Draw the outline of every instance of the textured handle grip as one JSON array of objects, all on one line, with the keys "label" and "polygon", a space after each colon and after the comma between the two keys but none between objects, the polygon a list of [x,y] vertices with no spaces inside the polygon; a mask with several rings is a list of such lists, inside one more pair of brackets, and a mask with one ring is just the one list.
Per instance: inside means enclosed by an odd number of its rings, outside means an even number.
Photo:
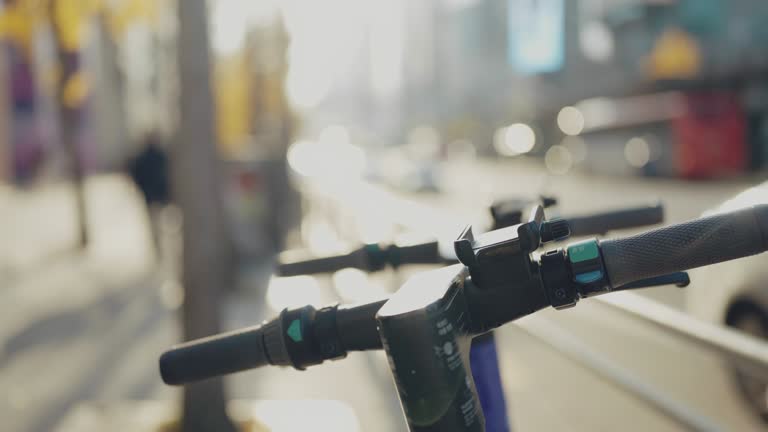
[{"label": "textured handle grip", "polygon": [[280,276],[292,276],[331,273],[347,268],[356,268],[365,269],[367,265],[365,253],[360,250],[351,253],[333,256],[312,258],[307,258],[308,254],[300,252],[293,251],[281,254],[280,261],[277,267],[277,274]]},{"label": "textured handle grip", "polygon": [[261,325],[240,330],[222,334],[181,344],[162,354],[159,361],[161,377],[166,384],[177,385],[267,365],[268,361],[264,348]]},{"label": "textured handle grip", "polygon": [[733,212],[720,214],[654,230],[626,238],[607,240],[600,243],[604,261],[611,285],[617,287],[639,280],[757,254],[768,249],[768,205],[761,205]]},{"label": "textured handle grip", "polygon": [[581,216],[565,218],[569,223],[572,236],[581,236],[603,234],[610,231],[629,228],[651,225],[663,222],[664,216],[664,209],[662,204],[657,205],[623,209],[598,213],[587,216]]}]

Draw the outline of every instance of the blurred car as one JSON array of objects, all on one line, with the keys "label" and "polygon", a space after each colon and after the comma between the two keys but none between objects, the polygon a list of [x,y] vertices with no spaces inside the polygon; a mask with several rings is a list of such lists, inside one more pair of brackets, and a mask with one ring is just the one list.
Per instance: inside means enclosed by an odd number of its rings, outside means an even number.
[{"label": "blurred car", "polygon": [[[697,269],[691,272],[692,289],[688,290],[686,301],[688,311],[697,318],[735,328],[762,339],[768,339],[768,258],[764,254]],[[768,424],[768,382],[757,378],[733,366],[732,371],[737,389],[742,395],[753,410]],[[768,203],[768,181],[740,193],[705,215],[734,210],[749,206]]]}]

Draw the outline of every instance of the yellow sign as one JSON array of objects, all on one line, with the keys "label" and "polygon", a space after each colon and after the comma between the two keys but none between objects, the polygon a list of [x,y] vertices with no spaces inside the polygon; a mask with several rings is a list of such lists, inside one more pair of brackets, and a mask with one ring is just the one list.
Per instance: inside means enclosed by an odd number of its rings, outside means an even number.
[{"label": "yellow sign", "polygon": [[701,66],[701,57],[699,45],[689,34],[680,29],[675,28],[667,31],[658,39],[648,60],[648,72],[651,77],[657,79],[683,79],[692,78],[699,74]]},{"label": "yellow sign", "polygon": [[219,140],[225,153],[230,156],[236,155],[243,150],[244,139],[249,135],[251,122],[251,101],[252,89],[250,85],[250,70],[247,64],[245,55],[241,52],[228,58],[217,59],[214,71],[214,85],[217,116],[216,120]]}]

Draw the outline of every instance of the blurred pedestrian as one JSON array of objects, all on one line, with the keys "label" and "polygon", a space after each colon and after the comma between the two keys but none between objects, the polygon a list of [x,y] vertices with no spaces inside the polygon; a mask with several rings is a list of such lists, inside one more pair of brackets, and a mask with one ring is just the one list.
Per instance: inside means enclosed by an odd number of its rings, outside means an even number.
[{"label": "blurred pedestrian", "polygon": [[151,233],[156,253],[160,255],[160,215],[163,209],[170,201],[168,165],[168,156],[159,139],[155,134],[149,134],[144,140],[142,147],[138,154],[129,161],[128,171],[134,182],[142,193],[146,202]]}]

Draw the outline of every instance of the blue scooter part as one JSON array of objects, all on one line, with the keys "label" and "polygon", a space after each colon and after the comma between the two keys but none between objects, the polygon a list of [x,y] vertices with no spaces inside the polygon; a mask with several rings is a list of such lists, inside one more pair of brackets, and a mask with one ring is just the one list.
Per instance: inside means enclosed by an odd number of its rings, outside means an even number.
[{"label": "blue scooter part", "polygon": [[486,421],[486,431],[491,432],[509,432],[510,428],[506,405],[499,368],[497,351],[493,332],[476,337],[472,342],[470,353],[470,361],[472,373]]}]

